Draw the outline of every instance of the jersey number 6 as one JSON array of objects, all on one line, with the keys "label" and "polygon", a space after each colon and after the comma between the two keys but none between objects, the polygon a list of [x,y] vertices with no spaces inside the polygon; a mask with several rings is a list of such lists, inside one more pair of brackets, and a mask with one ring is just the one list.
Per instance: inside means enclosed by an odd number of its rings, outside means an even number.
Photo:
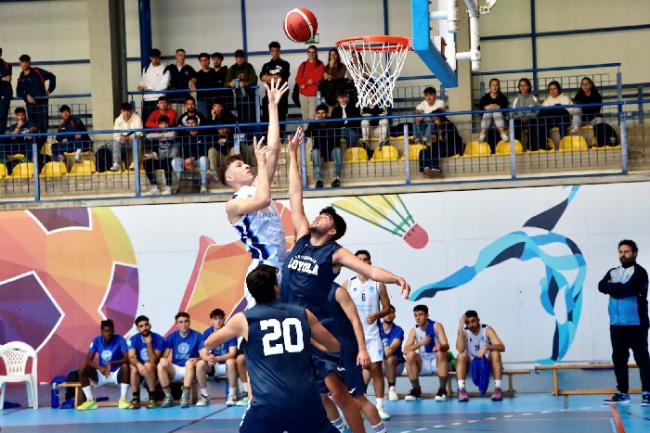
[{"label": "jersey number 6", "polygon": [[[272,330],[268,333],[262,338],[263,345],[264,356],[277,355],[287,352],[292,353],[300,352],[304,349],[303,332],[300,320],[296,318],[286,318],[281,322],[276,319],[261,320],[260,325],[261,331]],[[291,341],[291,328],[294,328],[294,333],[297,339],[295,343]],[[282,338],[282,342],[278,341]]]}]

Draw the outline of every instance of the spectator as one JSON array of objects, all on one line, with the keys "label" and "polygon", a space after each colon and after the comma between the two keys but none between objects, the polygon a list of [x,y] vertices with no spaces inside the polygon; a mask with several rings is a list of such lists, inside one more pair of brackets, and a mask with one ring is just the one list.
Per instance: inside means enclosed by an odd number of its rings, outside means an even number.
[{"label": "spectator", "polygon": [[246,53],[240,49],[235,51],[234,55],[235,59],[235,64],[230,67],[226,75],[226,85],[235,89],[240,89],[240,93],[235,91],[235,94],[239,93],[237,107],[239,121],[245,123],[254,122],[256,118],[254,99],[256,92],[255,88],[250,88],[257,85],[257,75],[255,70],[251,64],[246,61]]},{"label": "spectator", "polygon": [[[62,105],[59,110],[63,121],[58,125],[58,133],[52,145],[52,155],[55,160],[65,161],[64,152],[75,152],[75,162],[81,161],[81,152],[91,151],[92,142],[86,131],[86,127],[80,118],[71,115],[71,108],[67,105]],[[74,135],[58,135],[67,132],[78,132]]]},{"label": "spectator", "polygon": [[[48,98],[56,87],[56,76],[50,72],[43,69],[31,66],[31,59],[29,55],[24,54],[19,57],[20,66],[22,70],[18,78],[16,92],[17,96],[21,97],[25,101],[28,116],[34,123],[40,132],[47,132],[49,125]],[[44,86],[46,81],[49,83],[47,88]]]},{"label": "spectator", "polygon": [[[592,125],[598,147],[609,145],[616,145],[618,141],[616,133],[612,127],[604,122],[602,116],[602,106],[596,106],[592,107],[582,107],[582,121]],[[588,77],[584,77],[581,81],[581,86],[574,98],[575,104],[602,104],[602,97],[592,80]]]},{"label": "spectator", "polygon": [[206,52],[199,54],[199,61],[201,69],[196,72],[196,82],[198,105],[198,111],[202,113],[207,113],[212,102],[218,95],[216,91],[201,91],[202,89],[206,89],[222,87],[219,82],[219,77],[214,69],[210,67],[210,57]]},{"label": "spectator", "polygon": [[[482,97],[479,103],[480,110],[494,110],[503,109],[508,107],[508,98],[500,91],[500,81],[496,78],[492,78],[489,82],[489,92]],[[505,131],[505,124],[503,112],[487,112],[482,115],[479,137],[479,141],[485,141],[486,137],[487,129],[494,123],[500,135],[501,140],[509,140],[508,134]]]},{"label": "spectator", "polygon": [[[310,123],[306,131],[306,136],[310,136],[313,141],[312,155],[313,169],[313,176],[315,180],[315,188],[323,188],[322,165],[326,160],[334,161],[334,179],[331,185],[333,187],[339,187],[342,167],[342,151],[337,139],[338,135],[336,130],[337,126],[334,122],[319,122],[315,123]],[[316,107],[315,120],[324,120],[328,118],[328,113],[329,109],[326,105],[322,104]]]},{"label": "spectator", "polygon": [[[215,70],[217,77],[217,88],[226,88],[226,77],[228,70],[228,66],[222,65],[224,58],[223,54],[219,52],[214,52],[211,56],[213,64],[213,69]],[[223,99],[228,97],[232,95],[232,92],[227,90],[223,90],[216,92],[217,98]],[[211,105],[211,102],[210,104],[204,113],[208,113]]]},{"label": "spectator", "polygon": [[330,107],[336,106],[336,96],[342,91],[346,89],[346,80],[347,70],[345,65],[340,60],[339,53],[335,48],[329,50],[328,55],[328,62],[324,69],[323,80],[318,84],[321,92],[321,97],[325,99],[326,104]]},{"label": "spectator", "polygon": [[232,127],[223,127],[223,125],[232,125],[236,123],[236,118],[230,112],[225,109],[225,103],[221,100],[215,100],[212,105],[212,109],[210,116],[209,123],[216,126],[213,133],[215,136],[215,146],[208,148],[209,173],[212,177],[217,178],[217,170],[220,165],[220,159],[219,154],[226,157],[234,146],[234,139]]},{"label": "spectator", "polygon": [[149,409],[157,408],[157,404],[154,398],[154,394],[156,386],[156,379],[157,365],[165,348],[165,340],[161,335],[151,331],[151,325],[148,318],[143,315],[139,315],[135,320],[135,325],[138,332],[129,338],[127,343],[131,374],[131,383],[133,398],[131,404],[133,409],[139,409],[141,404],[140,401],[140,388],[141,378],[145,379],[149,397],[146,407]]},{"label": "spectator", "polygon": [[[449,120],[446,116],[440,114],[432,117],[435,129],[430,144],[427,144],[427,148],[421,150],[418,156],[420,173],[421,172],[431,178],[439,177],[441,173],[440,158],[463,154],[463,140],[453,122]],[[445,110],[439,110],[434,113],[443,113]]]},{"label": "spectator", "polygon": [[11,85],[12,73],[12,66],[2,59],[2,48],[0,48],[0,135],[3,135],[6,131],[8,115],[13,92]]},{"label": "spectator", "polygon": [[[159,91],[164,91],[169,87],[170,79],[170,75],[165,66],[161,61],[161,54],[160,50],[154,48],[149,51],[150,64],[143,69],[140,83],[137,89],[144,92]],[[159,97],[164,95],[160,93],[143,93],[142,118],[147,119],[156,108]]]},{"label": "spectator", "polygon": [[383,318],[382,323],[379,327],[384,349],[384,370],[389,389],[388,392],[388,400],[394,401],[399,399],[395,389],[397,375],[404,371],[405,361],[402,349],[402,343],[404,340],[404,330],[394,323],[396,312],[394,305],[390,305],[390,313]]},{"label": "spectator", "polygon": [[192,96],[188,96],[185,101],[185,112],[178,118],[177,123],[178,125],[187,126],[186,119],[191,116],[196,117],[198,121],[198,125],[204,125],[208,124],[207,119],[201,111],[197,111],[197,102]]},{"label": "spectator", "polygon": [[[171,161],[178,156],[178,148],[176,142],[176,131],[162,131],[147,133],[144,148],[144,157],[143,164],[146,174],[151,186],[148,195],[155,195],[160,192],[164,195],[169,195],[171,192]],[[164,171],[166,185],[159,192],[155,171],[161,169]],[[158,117],[158,128],[162,129],[170,127],[170,119],[165,115]]]},{"label": "spectator", "polygon": [[[263,65],[260,75],[260,80],[265,83],[270,84],[272,79],[280,79],[280,85],[287,83],[290,75],[290,64],[286,61],[280,58],[281,50],[281,46],[277,41],[273,41],[269,45],[271,60]],[[282,96],[278,105],[278,114],[280,122],[286,121],[288,110],[288,102],[289,92],[285,92]],[[268,97],[265,96],[262,102],[262,107],[263,113],[262,120],[268,123]],[[284,130],[284,125],[280,125],[281,130]]]},{"label": "spectator", "polygon": [[[30,160],[32,156],[32,149],[33,137],[29,136],[17,136],[20,134],[30,134],[37,133],[38,129],[34,123],[28,118],[25,108],[21,107],[17,107],[14,111],[16,119],[16,123],[9,128],[9,134],[11,137],[9,140],[8,148],[4,150],[5,162],[9,174],[13,173],[13,168],[25,159]],[[40,154],[40,146],[37,154]]]},{"label": "spectator", "polygon": [[303,120],[308,120],[312,119],[316,111],[316,107],[320,102],[317,95],[319,83],[323,79],[323,75],[325,70],[325,66],[318,58],[317,48],[312,45],[307,48],[308,59],[300,64],[296,77],[296,82],[299,86],[299,98],[301,113]]},{"label": "spectator", "polygon": [[134,146],[137,145],[137,140],[142,136],[142,132],[118,132],[128,130],[141,129],[143,128],[142,120],[138,114],[133,112],[132,106],[127,102],[121,104],[120,110],[120,114],[116,119],[114,123],[113,130],[118,131],[113,134],[113,140],[109,151],[108,144],[101,146],[97,151],[97,167],[99,172],[103,172],[108,162],[108,153],[110,153],[112,161],[111,171],[120,171],[122,159],[129,161],[128,155],[132,151]]},{"label": "spectator", "polygon": [[346,91],[341,91],[337,96],[337,104],[333,109],[330,117],[340,119],[342,120],[335,125],[340,128],[340,135],[348,141],[348,145],[351,147],[357,146],[359,135],[358,131],[360,127],[360,120],[346,120],[349,118],[357,118],[361,117],[359,109],[349,103],[348,95]]},{"label": "spectator", "polygon": [[[570,135],[579,133],[579,129],[581,122],[581,111],[579,107],[570,108],[561,108],[546,110],[541,110],[538,116],[545,117],[545,125],[547,129],[555,126],[559,126],[561,131],[561,136],[565,135],[567,125],[571,125],[569,131]],[[542,104],[543,107],[549,107],[558,105],[565,106],[570,106],[574,104],[571,98],[562,93],[562,87],[558,81],[551,81],[548,86],[548,92],[547,97]]]},{"label": "spectator", "polygon": [[[367,150],[369,157],[373,153],[370,149],[369,141],[370,137],[370,126],[375,127],[379,126],[380,143],[379,144],[380,147],[389,144],[388,135],[388,128],[389,124],[388,119],[382,119],[378,120],[361,120],[362,146]],[[364,107],[361,112],[363,117],[370,117],[387,116],[387,110],[376,105],[372,107]]]},{"label": "spectator", "polygon": [[[200,193],[207,193],[207,176],[208,162],[207,158],[208,150],[212,145],[212,138],[207,135],[200,135],[200,130],[196,129],[189,129],[186,135],[182,136],[182,151],[180,157],[173,158],[172,167],[178,178],[185,168],[187,171],[192,172],[196,165],[196,161],[198,161],[200,176]],[[191,116],[186,119],[187,127],[191,128],[198,125],[198,117]]]},{"label": "spectator", "polygon": [[[169,90],[187,90],[196,91],[196,73],[193,67],[185,63],[186,54],[185,50],[181,48],[176,50],[175,57],[175,63],[167,66],[165,71],[169,73],[170,78],[169,85]],[[171,102],[182,102],[190,94],[183,92],[172,92],[169,98]]]},{"label": "spectator", "polygon": [[[514,100],[511,105],[511,108],[523,108],[538,107],[539,103],[536,97],[532,93],[532,86],[530,80],[527,78],[521,78],[518,83],[518,87],[519,95]],[[523,131],[528,128],[530,124],[534,122],[537,115],[537,111],[515,111],[511,114],[514,119],[514,130],[515,138],[521,142],[523,137]]]},{"label": "spectator", "polygon": [[169,101],[167,96],[159,96],[157,104],[157,109],[147,118],[145,127],[154,129],[158,127],[158,119],[162,116],[166,116],[169,120],[169,124],[171,127],[175,127],[177,123],[177,113],[174,109],[169,106]]},{"label": "spectator", "polygon": [[[429,114],[440,110],[444,112],[445,108],[444,101],[437,99],[437,90],[433,87],[428,87],[423,90],[424,100],[416,106],[415,113],[420,114]],[[432,117],[428,116],[426,117],[416,117],[414,125],[414,137],[417,143],[429,145],[431,144],[431,140],[433,125],[433,121]],[[422,133],[422,125],[424,125],[424,133]]]}]

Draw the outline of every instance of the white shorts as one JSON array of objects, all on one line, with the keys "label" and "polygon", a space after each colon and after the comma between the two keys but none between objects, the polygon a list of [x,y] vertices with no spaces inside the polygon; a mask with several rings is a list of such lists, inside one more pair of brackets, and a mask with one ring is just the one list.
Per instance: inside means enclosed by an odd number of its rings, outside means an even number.
[{"label": "white shorts", "polygon": [[112,371],[108,377],[104,376],[104,374],[99,370],[97,370],[98,381],[92,383],[96,386],[102,386],[108,384],[119,385],[118,376],[119,368],[118,370]]},{"label": "white shorts", "polygon": [[438,373],[437,364],[437,360],[435,356],[429,357],[421,356],[422,362],[420,371],[420,375],[430,375]]},{"label": "white shorts", "polygon": [[172,382],[179,382],[184,380],[185,374],[185,368],[184,366],[182,367],[175,364],[172,364],[175,374],[174,372],[174,377],[172,378]]},{"label": "white shorts", "polygon": [[384,353],[383,342],[380,336],[378,335],[375,337],[369,337],[371,338],[366,337],[366,349],[370,357],[371,363],[379,362],[383,361],[384,357]]},{"label": "white shorts", "polygon": [[[257,268],[260,263],[258,259],[254,259],[249,266],[246,272],[246,275],[244,281],[244,296],[247,302],[245,309],[246,311],[256,305],[256,301],[250,293],[247,286],[246,282],[246,278],[250,272]],[[278,284],[280,284],[282,275],[282,267],[275,267],[278,269],[277,278]]]},{"label": "white shorts", "polygon": [[225,376],[227,373],[227,367],[225,363],[217,363],[212,366],[213,370],[212,372],[211,370],[211,375],[216,376]]}]

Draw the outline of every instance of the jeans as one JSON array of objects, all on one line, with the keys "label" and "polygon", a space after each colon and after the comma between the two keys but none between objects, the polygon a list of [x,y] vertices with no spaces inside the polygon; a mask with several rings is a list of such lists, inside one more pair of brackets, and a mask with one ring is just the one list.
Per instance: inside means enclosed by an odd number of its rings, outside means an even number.
[{"label": "jeans", "polygon": [[[431,139],[433,126],[433,122],[431,116],[423,119],[420,123],[416,121],[414,124],[414,136],[416,140],[420,140],[424,139],[425,143],[430,143]],[[423,137],[422,130],[424,128],[424,135]]]},{"label": "jeans", "polygon": [[503,113],[499,112],[488,112],[483,114],[481,121],[481,129],[486,129],[490,127],[493,121],[497,128],[505,128],[505,122],[504,118]]},{"label": "jeans", "polygon": [[[120,165],[124,156],[125,161],[128,157],[129,152],[131,152],[135,143],[137,143],[137,137],[134,135],[130,135],[128,139],[127,143],[123,145],[120,142],[120,140],[114,140],[110,143],[112,156],[112,160],[113,164]],[[100,147],[101,148],[109,146],[108,143]]]},{"label": "jeans", "polygon": [[345,138],[348,142],[348,146],[351,147],[357,146],[358,141],[359,137],[359,133],[353,128],[347,127],[342,127],[340,130],[341,138]]},{"label": "jeans", "polygon": [[[389,124],[388,119],[381,119],[378,123],[380,139],[380,143],[383,144],[387,141],[388,133],[388,126]],[[371,122],[368,120],[361,120],[362,141],[369,141],[370,135]]]},{"label": "jeans", "polygon": [[153,186],[157,184],[156,179],[155,171],[159,169],[164,170],[165,176],[166,185],[169,186],[171,185],[170,166],[172,160],[168,158],[163,158],[161,159],[152,159],[144,160],[143,163],[146,175],[151,185]]},{"label": "jeans", "polygon": [[[342,165],[343,163],[342,151],[340,147],[337,146],[330,150],[330,156],[334,163],[334,178],[340,178],[341,176]],[[313,175],[315,180],[322,180],[322,165],[321,150],[315,147],[312,151]]]},{"label": "jeans", "polygon": [[[207,178],[208,160],[206,156],[202,156],[198,158],[199,173],[200,171],[201,186],[207,186]],[[178,177],[184,171],[184,158],[174,158],[171,163],[173,170]]]}]

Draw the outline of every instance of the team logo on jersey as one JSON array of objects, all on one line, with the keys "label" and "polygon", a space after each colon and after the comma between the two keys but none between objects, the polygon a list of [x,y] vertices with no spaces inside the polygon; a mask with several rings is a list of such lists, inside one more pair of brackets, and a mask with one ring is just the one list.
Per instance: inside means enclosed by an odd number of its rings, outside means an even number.
[{"label": "team logo on jersey", "polygon": [[287,266],[289,269],[294,270],[311,275],[317,276],[319,271],[319,266],[316,261],[311,257],[298,255],[292,259]]},{"label": "team logo on jersey", "polygon": [[147,349],[146,348],[142,348],[140,352],[140,358],[141,358],[143,362],[147,362],[149,360],[148,355]]},{"label": "team logo on jersey", "polygon": [[178,354],[182,356],[186,356],[189,352],[189,350],[190,348],[188,343],[182,342],[184,343],[180,343],[177,347],[177,350]]},{"label": "team logo on jersey", "polygon": [[112,359],[113,352],[109,350],[103,350],[100,355],[102,360],[105,362],[110,362]]}]

